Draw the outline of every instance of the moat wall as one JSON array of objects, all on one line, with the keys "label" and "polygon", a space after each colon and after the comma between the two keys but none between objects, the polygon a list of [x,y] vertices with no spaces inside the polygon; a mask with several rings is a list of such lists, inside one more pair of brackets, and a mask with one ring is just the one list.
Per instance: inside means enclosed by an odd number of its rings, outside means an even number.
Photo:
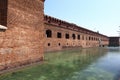
[{"label": "moat wall", "polygon": [[0,25],[6,26],[9,29],[5,30],[0,29],[0,70],[3,70],[19,66],[43,60],[43,54],[44,34],[44,21],[43,23],[44,16],[43,18],[44,12],[43,13],[44,7],[44,1],[42,0],[0,0]]}]

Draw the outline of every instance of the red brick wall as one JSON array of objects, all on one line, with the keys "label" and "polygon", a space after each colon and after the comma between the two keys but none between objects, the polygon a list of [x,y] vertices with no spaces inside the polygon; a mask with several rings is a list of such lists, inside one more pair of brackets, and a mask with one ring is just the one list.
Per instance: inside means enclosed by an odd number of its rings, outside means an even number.
[{"label": "red brick wall", "polygon": [[[93,32],[89,30],[82,28],[83,27],[78,27],[77,25],[66,22],[49,16],[44,15],[46,16],[44,16],[45,30],[45,34],[46,34],[46,30],[51,30],[52,32],[52,37],[49,37],[49,39],[46,35],[45,41],[45,46],[44,44],[45,49],[43,49],[47,52],[48,51],[52,51],[61,50],[65,48],[77,48],[75,47],[84,48],[93,47],[106,46],[108,45],[108,41],[109,42],[107,37],[101,34]],[[60,38],[57,37],[57,34],[58,32],[62,34],[62,37]],[[68,39],[65,38],[66,33],[69,34],[70,38]],[[74,39],[73,40],[72,34],[75,34],[76,38]],[[80,39],[78,39],[78,35],[80,35]],[[100,39],[101,41],[101,42],[99,41]],[[90,36],[90,40],[89,38]]]},{"label": "red brick wall", "polygon": [[[0,34],[0,70],[4,70],[5,69],[14,67],[26,64],[30,64],[29,63],[43,60],[43,54],[44,34],[43,14],[44,15],[43,9],[44,4],[42,0],[8,0],[7,18],[7,27],[8,29],[4,32],[1,31]],[[3,1],[5,0],[1,0]]]}]

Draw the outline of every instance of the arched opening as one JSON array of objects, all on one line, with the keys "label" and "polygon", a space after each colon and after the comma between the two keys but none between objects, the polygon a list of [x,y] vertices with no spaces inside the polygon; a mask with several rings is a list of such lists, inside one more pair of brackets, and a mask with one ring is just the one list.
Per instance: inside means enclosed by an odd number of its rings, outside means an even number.
[{"label": "arched opening", "polygon": [[75,34],[72,34],[73,39],[75,39],[76,38]]},{"label": "arched opening", "polygon": [[69,39],[69,34],[66,34],[65,37],[67,39]]},{"label": "arched opening", "polygon": [[59,43],[58,45],[60,46],[62,44]]},{"label": "arched opening", "polygon": [[89,40],[91,40],[91,37],[89,37]]},{"label": "arched opening", "polygon": [[48,43],[48,47],[49,46],[52,44]]},{"label": "arched opening", "polygon": [[80,35],[78,35],[78,40],[80,40]]},{"label": "arched opening", "polygon": [[46,36],[47,38],[51,38],[52,36],[52,31],[50,30],[46,30]]},{"label": "arched opening", "polygon": [[68,42],[67,45],[69,45]]}]

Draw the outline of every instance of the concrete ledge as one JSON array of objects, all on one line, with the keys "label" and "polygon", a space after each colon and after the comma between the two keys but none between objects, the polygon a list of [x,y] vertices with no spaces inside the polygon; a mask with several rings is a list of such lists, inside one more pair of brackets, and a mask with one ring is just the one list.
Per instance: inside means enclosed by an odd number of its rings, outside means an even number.
[{"label": "concrete ledge", "polygon": [[0,25],[0,29],[4,30],[8,29],[8,28],[2,25]]}]

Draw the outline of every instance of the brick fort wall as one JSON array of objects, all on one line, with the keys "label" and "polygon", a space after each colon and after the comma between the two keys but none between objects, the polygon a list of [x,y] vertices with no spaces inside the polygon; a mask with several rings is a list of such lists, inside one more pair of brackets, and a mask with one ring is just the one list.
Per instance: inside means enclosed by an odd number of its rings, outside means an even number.
[{"label": "brick fort wall", "polygon": [[[0,0],[0,25],[3,25],[7,27],[8,29],[4,31],[0,31],[0,70],[3,70],[16,67],[19,66],[43,60],[43,52],[44,32],[44,25],[43,20],[44,10],[43,12],[44,6],[44,1],[42,0]],[[3,18],[5,17],[6,17],[4,21]]]},{"label": "brick fort wall", "polygon": [[44,15],[45,32],[45,43],[44,47],[45,47],[44,49],[46,52],[51,51],[64,50],[62,49],[69,48],[86,48],[95,47],[104,46],[108,46],[109,40],[109,38],[107,36],[100,34],[97,32],[92,31],[76,25],[76,24],[71,23],[55,18],[50,16]]}]

